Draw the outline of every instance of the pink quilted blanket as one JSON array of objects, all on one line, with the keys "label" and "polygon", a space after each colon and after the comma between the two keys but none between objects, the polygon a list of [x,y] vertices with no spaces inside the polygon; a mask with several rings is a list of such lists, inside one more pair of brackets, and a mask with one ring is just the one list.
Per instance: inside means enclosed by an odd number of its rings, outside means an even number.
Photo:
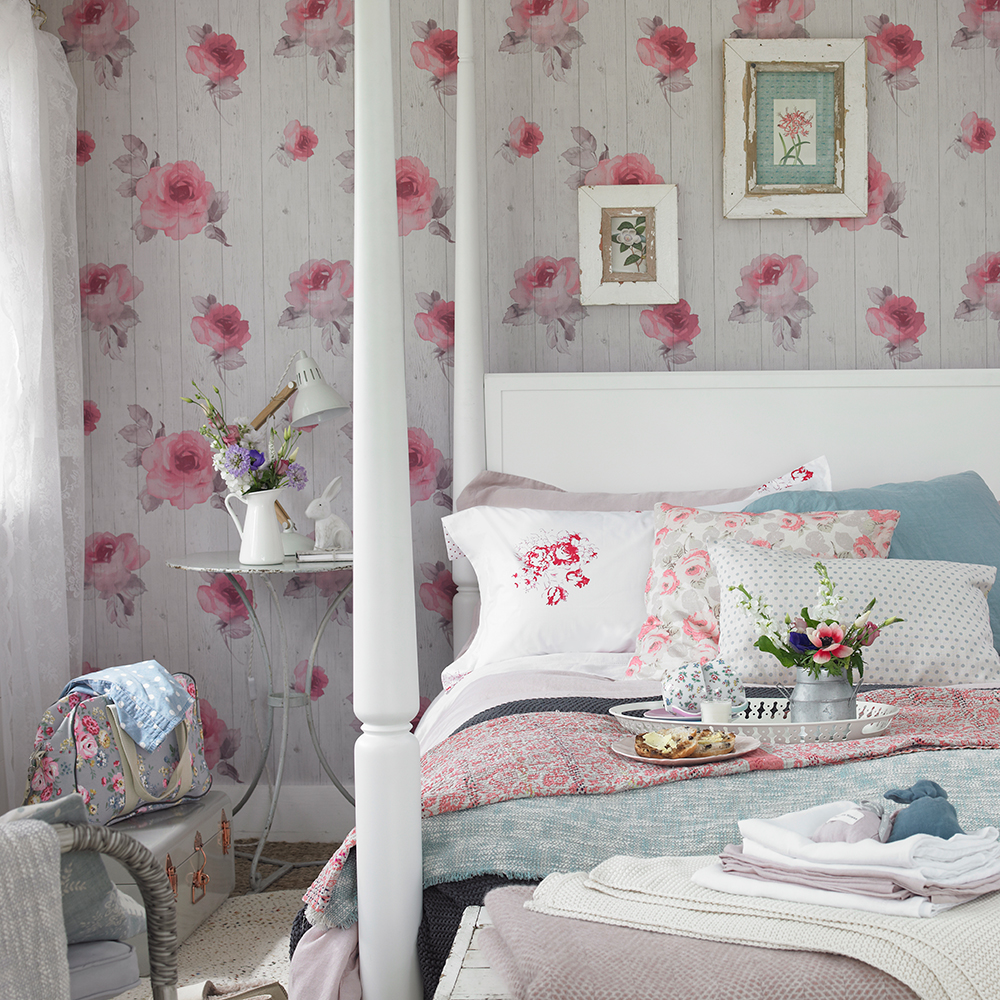
[{"label": "pink quilted blanket", "polygon": [[[457,733],[427,752],[422,759],[422,814],[426,817],[519,798],[580,794],[607,794],[665,783],[757,771],[810,767],[933,749],[972,748],[1000,748],[1000,691],[934,688],[883,689],[866,694],[865,699],[901,707],[887,735],[859,740],[800,744],[766,744],[744,756],[714,763],[672,767],[626,760],[613,753],[608,746],[624,734],[611,716],[571,712],[542,712],[491,719]],[[321,909],[356,839],[353,830],[303,897],[307,905]]]}]

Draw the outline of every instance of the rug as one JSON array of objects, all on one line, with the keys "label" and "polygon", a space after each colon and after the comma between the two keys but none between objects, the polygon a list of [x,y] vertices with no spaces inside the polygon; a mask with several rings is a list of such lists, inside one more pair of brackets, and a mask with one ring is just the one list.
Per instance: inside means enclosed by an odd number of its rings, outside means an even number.
[{"label": "rug", "polygon": [[[262,856],[270,859],[298,863],[311,862],[302,867],[291,869],[262,891],[269,892],[291,889],[307,889],[319,874],[326,863],[340,846],[338,842],[266,842]],[[232,895],[237,896],[246,894],[250,891],[249,878],[251,859],[239,856],[235,857],[235,885]],[[236,850],[242,854],[253,853],[257,846],[257,840],[238,840],[235,844]],[[276,867],[261,860],[258,866],[258,875],[264,880],[275,871]]]},{"label": "rug", "polygon": [[[210,979],[219,991],[233,993],[276,980],[287,989],[289,978],[289,935],[292,923],[302,904],[302,889],[289,889],[230,898],[180,946],[178,985]],[[120,1000],[149,1000],[151,993],[149,978],[144,978],[141,986],[121,995]]]}]

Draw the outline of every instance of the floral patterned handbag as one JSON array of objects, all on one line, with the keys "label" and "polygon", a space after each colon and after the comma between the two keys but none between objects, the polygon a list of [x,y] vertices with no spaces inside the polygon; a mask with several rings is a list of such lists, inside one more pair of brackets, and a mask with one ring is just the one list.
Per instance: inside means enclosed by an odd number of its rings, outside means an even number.
[{"label": "floral patterned handbag", "polygon": [[42,715],[29,765],[25,805],[50,800],[77,791],[83,796],[91,823],[108,824],[139,814],[176,805],[183,800],[199,798],[209,791],[212,779],[204,757],[204,742],[195,682],[189,675],[181,673],[172,675],[193,695],[193,704],[183,719],[153,752],[144,749],[122,730],[111,696],[72,693],[60,699]]}]

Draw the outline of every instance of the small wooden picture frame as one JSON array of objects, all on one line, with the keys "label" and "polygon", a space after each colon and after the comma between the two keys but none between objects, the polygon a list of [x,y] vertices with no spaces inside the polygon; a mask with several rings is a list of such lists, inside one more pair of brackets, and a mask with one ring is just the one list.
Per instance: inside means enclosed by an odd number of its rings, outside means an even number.
[{"label": "small wooden picture frame", "polygon": [[578,201],[580,236],[581,302],[586,305],[607,304],[662,304],[678,302],[677,185],[604,185],[579,188]]},{"label": "small wooden picture frame", "polygon": [[866,41],[862,39],[726,39],[724,47],[724,216],[728,218],[843,218],[867,216],[868,204],[866,73]]}]

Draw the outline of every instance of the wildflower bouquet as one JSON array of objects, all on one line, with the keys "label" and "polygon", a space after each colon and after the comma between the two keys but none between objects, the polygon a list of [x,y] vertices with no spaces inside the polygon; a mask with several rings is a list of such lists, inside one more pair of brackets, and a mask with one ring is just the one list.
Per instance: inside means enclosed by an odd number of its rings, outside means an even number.
[{"label": "wildflower bouquet", "polygon": [[194,398],[182,397],[182,401],[197,404],[203,411],[208,421],[200,427],[200,433],[209,440],[213,454],[213,467],[221,473],[230,493],[243,494],[279,488],[288,484],[299,491],[306,485],[307,477],[304,467],[295,461],[300,431],[287,427],[281,432],[272,426],[267,432],[258,431],[245,422],[228,423],[223,415],[220,391],[214,386],[215,402],[204,395],[197,383],[192,382],[195,388]]},{"label": "wildflower bouquet", "polygon": [[847,626],[843,622],[842,598],[838,597],[825,565],[817,560],[814,568],[820,577],[819,602],[815,608],[803,608],[799,616],[793,619],[787,614],[781,628],[775,627],[771,610],[760,597],[753,597],[742,584],[731,588],[743,594],[739,604],[754,616],[761,634],[754,644],[756,648],[775,657],[785,668],[803,667],[815,678],[824,672],[832,676],[840,676],[845,673],[850,684],[854,684],[854,670],[858,672],[859,681],[863,677],[864,667],[862,649],[873,644],[884,628],[904,620],[898,617],[890,617],[877,624],[871,617],[875,597]]}]

